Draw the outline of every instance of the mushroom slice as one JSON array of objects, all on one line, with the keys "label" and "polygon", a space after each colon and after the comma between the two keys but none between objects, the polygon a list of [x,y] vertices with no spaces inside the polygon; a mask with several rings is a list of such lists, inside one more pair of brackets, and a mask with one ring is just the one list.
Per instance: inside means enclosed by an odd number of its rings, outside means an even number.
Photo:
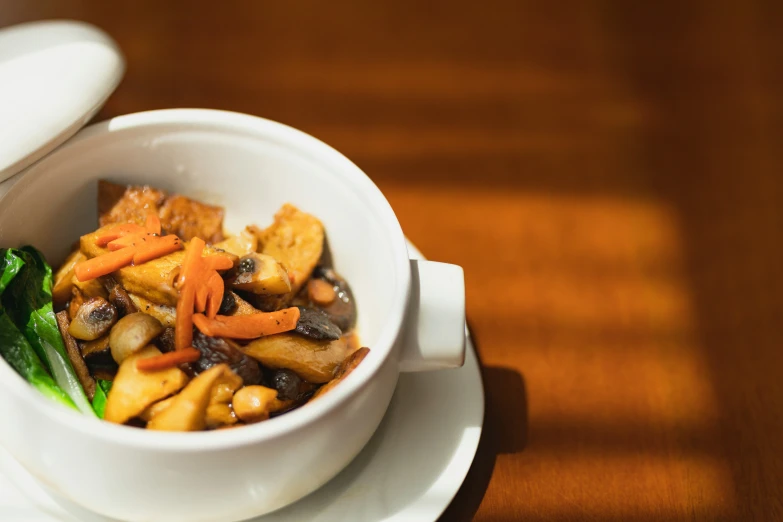
[{"label": "mushroom slice", "polygon": [[300,316],[295,329],[296,333],[314,340],[334,340],[339,339],[342,335],[340,328],[331,321],[326,313],[317,309],[299,306]]},{"label": "mushroom slice", "polygon": [[333,286],[336,298],[327,304],[320,304],[310,300],[315,305],[321,309],[329,316],[330,320],[338,326],[341,330],[346,331],[352,329],[356,321],[356,306],[352,291],[347,281],[332,269],[319,267],[313,273],[313,279],[323,281]]},{"label": "mushroom slice", "polygon": [[139,371],[136,366],[136,361],[143,358],[153,357],[162,353],[155,347],[150,345],[126,358],[121,365],[108,395],[105,413],[105,420],[122,424],[139,415],[152,404],[177,392],[186,384],[188,379],[185,373],[176,367],[158,371]]},{"label": "mushroom slice", "polygon": [[326,383],[332,379],[335,370],[347,355],[348,350],[347,341],[343,338],[332,341],[317,341],[304,338],[296,334],[288,333],[282,333],[259,338],[239,348],[246,354],[262,363],[266,367],[274,369],[287,368],[293,371],[307,381],[314,383]]},{"label": "mushroom slice", "polygon": [[95,340],[82,342],[80,345],[81,354],[92,375],[96,375],[96,373],[115,375],[118,369],[118,365],[112,356],[109,344],[109,335],[105,335]]},{"label": "mushroom slice", "polygon": [[251,231],[245,228],[239,235],[233,236],[220,242],[213,244],[213,248],[217,250],[222,250],[240,257],[256,252],[258,247],[258,237]]},{"label": "mushroom slice", "polygon": [[130,356],[143,348],[153,341],[156,337],[162,333],[163,327],[159,321],[153,317],[142,312],[138,312],[124,317],[112,328],[109,340],[112,356],[119,365]]},{"label": "mushroom slice", "polygon": [[287,369],[274,370],[269,380],[272,386],[278,393],[277,398],[283,401],[299,402],[304,400],[312,394],[318,385],[302,380],[294,371]]},{"label": "mushroom slice", "polygon": [[123,287],[119,285],[113,277],[109,276],[106,276],[101,279],[108,293],[108,299],[117,309],[120,317],[137,312],[138,310],[131,300],[130,297]]},{"label": "mushroom slice", "polygon": [[317,390],[313,395],[311,400],[314,400],[323,395],[332,389],[349,375],[364,359],[370,351],[368,347],[363,347],[348,356],[340,365],[336,370],[334,379]]},{"label": "mushroom slice", "polygon": [[222,364],[213,367],[195,378],[177,395],[173,399],[170,405],[163,411],[153,417],[147,425],[147,429],[167,431],[198,431],[206,428],[206,412],[209,405],[213,387],[225,373],[230,371],[227,365]]},{"label": "mushroom slice", "polygon": [[244,299],[235,293],[228,290],[224,295],[229,296],[233,303],[230,310],[226,314],[220,312],[221,315],[234,315],[236,316],[247,315],[262,312]]},{"label": "mushroom slice", "polygon": [[253,252],[240,258],[239,263],[227,281],[234,289],[249,292],[254,294],[273,295],[288,294],[292,288],[288,274],[276,259],[268,255]]},{"label": "mushroom slice", "polygon": [[64,309],[56,314],[56,321],[69,358],[76,373],[78,379],[90,400],[94,398],[96,383],[91,375],[75,339],[69,333],[70,320],[67,313]]},{"label": "mushroom slice", "polygon": [[176,308],[172,306],[156,304],[140,296],[133,294],[128,294],[130,300],[136,309],[155,318],[165,327],[174,327],[176,322]]},{"label": "mushroom slice", "polygon": [[200,351],[202,356],[198,361],[191,363],[191,367],[197,373],[201,373],[216,365],[223,363],[229,365],[230,369],[239,376],[245,384],[257,384],[261,382],[262,378],[261,370],[256,360],[242,352],[234,342],[218,337],[210,337],[196,330],[193,336],[193,347]]},{"label": "mushroom slice", "polygon": [[78,310],[69,327],[69,332],[73,337],[81,340],[90,341],[97,339],[107,333],[117,320],[118,315],[116,310],[106,299],[99,297],[94,297],[83,304]]}]

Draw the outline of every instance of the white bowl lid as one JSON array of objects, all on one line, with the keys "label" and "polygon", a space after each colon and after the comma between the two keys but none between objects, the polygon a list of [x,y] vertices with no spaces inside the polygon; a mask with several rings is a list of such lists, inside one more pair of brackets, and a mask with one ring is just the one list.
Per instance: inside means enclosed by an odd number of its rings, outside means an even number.
[{"label": "white bowl lid", "polygon": [[118,84],[124,71],[124,60],[116,44],[102,31],[85,23],[66,21],[47,21],[23,24],[0,30],[0,182],[11,177],[53,150],[76,133],[102,106]]}]

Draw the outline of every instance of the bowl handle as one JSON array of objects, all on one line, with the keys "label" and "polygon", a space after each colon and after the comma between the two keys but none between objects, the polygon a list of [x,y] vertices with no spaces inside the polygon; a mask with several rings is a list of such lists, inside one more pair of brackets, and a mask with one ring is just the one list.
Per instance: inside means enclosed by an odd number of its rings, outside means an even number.
[{"label": "bowl handle", "polygon": [[402,353],[400,359],[400,371],[406,372],[425,371],[460,367],[464,364],[466,335],[464,274],[462,268],[456,265],[416,259],[411,259],[411,293],[403,336]]}]

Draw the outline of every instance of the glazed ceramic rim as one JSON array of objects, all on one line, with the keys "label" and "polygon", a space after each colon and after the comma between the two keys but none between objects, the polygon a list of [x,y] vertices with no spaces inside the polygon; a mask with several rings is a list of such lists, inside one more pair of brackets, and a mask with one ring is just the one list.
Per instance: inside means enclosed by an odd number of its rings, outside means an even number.
[{"label": "glazed ceramic rim", "polygon": [[219,130],[245,134],[249,138],[273,141],[330,168],[330,172],[339,177],[362,199],[384,229],[393,252],[393,262],[396,272],[393,304],[371,352],[379,356],[369,357],[338,386],[322,397],[306,406],[267,421],[235,429],[184,433],[150,431],[113,424],[57,406],[38,393],[4,361],[0,365],[0,386],[72,430],[113,443],[141,449],[182,452],[229,449],[233,447],[259,443],[282,436],[314,423],[341,405],[354,393],[359,393],[388,360],[403,326],[410,290],[411,277],[406,242],[398,221],[390,205],[379,189],[360,168],[339,152],[311,135],[275,121],[240,113],[208,109],[165,109],[120,116],[85,128],[62,146],[24,171],[5,197],[11,198],[25,189],[43,163],[54,160],[60,151],[114,131],[144,129],[181,124],[187,128]]}]

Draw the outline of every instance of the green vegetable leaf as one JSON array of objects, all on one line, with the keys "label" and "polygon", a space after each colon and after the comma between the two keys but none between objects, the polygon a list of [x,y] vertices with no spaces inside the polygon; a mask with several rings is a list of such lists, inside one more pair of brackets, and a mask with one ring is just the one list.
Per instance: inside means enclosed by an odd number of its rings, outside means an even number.
[{"label": "green vegetable leaf", "polygon": [[[57,385],[26,338],[20,331],[0,304],[0,354],[24,379],[45,396],[69,407],[75,408],[75,405],[68,395]],[[0,295],[2,295],[9,284],[17,275],[24,265],[24,261],[11,250],[3,248],[0,252]]]},{"label": "green vegetable leaf", "polygon": [[92,407],[99,418],[104,419],[105,409],[109,391],[112,385],[112,381],[109,381],[100,379],[96,379],[96,387],[95,394],[93,398]]},{"label": "green vegetable leaf", "polygon": [[23,267],[25,262],[20,257],[15,255],[11,249],[2,249],[0,252],[1,257],[0,260],[0,294],[1,296],[5,289]]},{"label": "green vegetable leaf", "polygon": [[2,297],[3,304],[16,325],[48,369],[56,382],[68,395],[82,413],[94,414],[92,407],[79,381],[68,357],[57,325],[52,302],[52,270],[43,257],[35,248],[28,246],[12,252],[24,261],[25,266],[11,281]]}]

